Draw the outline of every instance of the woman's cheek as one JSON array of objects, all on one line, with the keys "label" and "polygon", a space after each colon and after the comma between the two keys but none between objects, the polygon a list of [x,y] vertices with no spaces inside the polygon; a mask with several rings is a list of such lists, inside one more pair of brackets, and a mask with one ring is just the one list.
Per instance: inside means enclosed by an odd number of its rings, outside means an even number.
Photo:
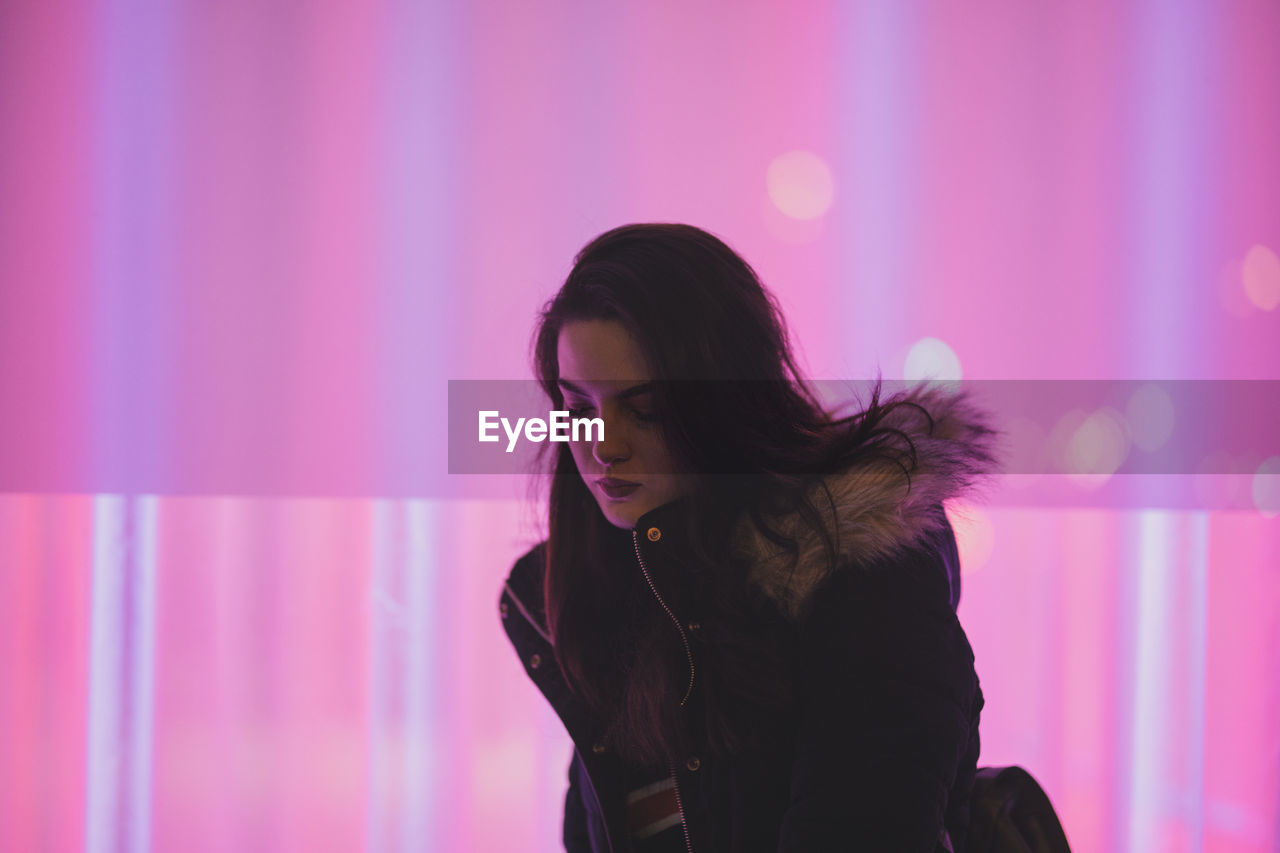
[{"label": "woman's cheek", "polygon": [[571,442],[569,446],[570,452],[580,476],[586,479],[589,464],[590,448],[588,444],[580,442],[574,443]]}]

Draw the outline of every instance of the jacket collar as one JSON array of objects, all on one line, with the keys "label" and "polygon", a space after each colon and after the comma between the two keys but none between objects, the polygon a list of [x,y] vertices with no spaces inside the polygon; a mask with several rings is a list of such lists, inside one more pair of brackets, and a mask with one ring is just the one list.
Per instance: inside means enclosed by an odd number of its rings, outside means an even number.
[{"label": "jacket collar", "polygon": [[[999,434],[989,425],[989,416],[973,403],[968,391],[951,392],[929,385],[906,391],[901,398],[923,407],[934,418],[931,431],[928,418],[913,406],[898,406],[880,424],[901,430],[914,442],[918,464],[910,479],[910,490],[900,468],[890,462],[874,461],[852,466],[823,478],[835,506],[834,513],[819,486],[810,495],[837,547],[837,568],[860,568],[918,544],[948,525],[943,504],[979,489],[997,469],[995,441]],[[803,612],[811,594],[831,572],[820,535],[795,515],[773,520],[778,530],[796,539],[800,550],[794,560],[774,546],[744,517],[737,525],[732,539],[736,552],[752,566],[748,579],[793,619]],[[610,541],[619,558],[633,559],[635,543],[647,554],[659,550],[670,557],[685,553],[683,546],[687,541],[687,498],[679,498],[642,514],[632,530],[614,528]],[[660,530],[659,549],[648,539],[650,527]],[[653,560],[654,566],[663,566],[667,560]]]},{"label": "jacket collar", "polygon": [[687,524],[689,498],[681,497],[648,511],[637,520],[633,529],[642,540],[647,538],[650,530],[656,528],[663,541],[666,541],[673,545],[684,544],[688,537]]},{"label": "jacket collar", "polygon": [[[975,406],[968,391],[953,392],[937,386],[915,386],[900,398],[918,405],[932,415],[933,423],[915,406],[900,406],[888,414],[880,425],[902,430],[916,447],[917,466],[908,480],[896,463],[874,459],[831,474],[823,479],[831,494],[834,512],[820,486],[809,493],[836,545],[837,567],[865,567],[894,553],[915,546],[947,525],[943,504],[983,486],[998,467],[995,444],[998,433],[989,425],[987,413]],[[738,524],[732,541],[752,566],[749,579],[793,618],[803,611],[811,594],[831,572],[820,534],[796,515],[774,519],[776,528],[797,540],[799,551],[794,559],[776,547],[745,518]]]},{"label": "jacket collar", "polygon": [[620,547],[625,547],[627,562],[634,563],[638,555],[643,559],[649,578],[674,602],[679,601],[683,607],[688,604],[687,595],[698,595],[705,577],[702,566],[691,559],[691,521],[690,500],[684,496],[650,510],[639,517],[631,529],[615,529]]}]

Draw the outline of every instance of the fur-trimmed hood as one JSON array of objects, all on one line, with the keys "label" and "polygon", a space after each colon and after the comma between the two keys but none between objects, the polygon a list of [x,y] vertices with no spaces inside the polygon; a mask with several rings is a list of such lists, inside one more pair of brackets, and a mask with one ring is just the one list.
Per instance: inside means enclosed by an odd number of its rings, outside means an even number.
[{"label": "fur-trimmed hood", "polygon": [[[879,424],[905,432],[915,447],[918,462],[908,481],[901,468],[891,460],[879,459],[851,467],[823,478],[836,508],[834,514],[821,487],[816,487],[809,497],[823,515],[838,555],[838,565],[863,566],[901,549],[908,548],[947,523],[937,508],[981,485],[998,468],[994,443],[999,433],[988,423],[988,415],[973,404],[969,393],[930,385],[915,387],[894,398],[917,404],[896,406]],[[744,519],[733,539],[753,567],[749,579],[793,617],[803,610],[812,591],[831,573],[821,536],[796,514],[771,521],[778,531],[797,540],[800,552],[794,560],[761,534],[755,525]]]}]

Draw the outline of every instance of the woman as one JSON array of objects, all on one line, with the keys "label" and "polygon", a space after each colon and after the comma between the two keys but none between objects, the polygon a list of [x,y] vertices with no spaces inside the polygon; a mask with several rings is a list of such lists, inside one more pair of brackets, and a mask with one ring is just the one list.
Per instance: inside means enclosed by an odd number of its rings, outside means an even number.
[{"label": "woman", "polygon": [[575,742],[564,812],[564,844],[568,851],[962,850],[979,745],[978,720],[983,701],[969,644],[954,612],[959,596],[958,553],[942,506],[992,470],[991,431],[964,396],[920,389],[881,403],[879,384],[866,411],[840,418],[824,409],[797,372],[779,309],[748,264],[715,236],[684,224],[620,226],[584,247],[563,286],[542,312],[534,344],[537,376],[554,409],[604,421],[603,437],[552,446],[548,538],[516,562],[502,591],[499,610],[514,648]]}]

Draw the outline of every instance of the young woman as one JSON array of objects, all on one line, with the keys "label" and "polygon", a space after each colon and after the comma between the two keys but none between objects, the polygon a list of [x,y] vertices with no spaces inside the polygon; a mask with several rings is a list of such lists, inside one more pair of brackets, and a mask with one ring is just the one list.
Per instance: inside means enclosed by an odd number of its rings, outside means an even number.
[{"label": "young woman", "polygon": [[796,370],[780,311],[749,265],[716,237],[684,224],[620,226],[584,247],[561,290],[543,309],[534,344],[537,375],[554,409],[604,421],[603,437],[549,447],[551,476],[548,538],[516,562],[499,598],[504,627],[527,672],[559,715],[574,742],[562,834],[568,851],[962,851],[977,757],[982,696],[970,646],[954,612],[959,596],[959,554],[942,506],[992,470],[992,431],[964,395],[916,389],[882,402],[878,383],[866,410],[843,418],[825,409]]}]

